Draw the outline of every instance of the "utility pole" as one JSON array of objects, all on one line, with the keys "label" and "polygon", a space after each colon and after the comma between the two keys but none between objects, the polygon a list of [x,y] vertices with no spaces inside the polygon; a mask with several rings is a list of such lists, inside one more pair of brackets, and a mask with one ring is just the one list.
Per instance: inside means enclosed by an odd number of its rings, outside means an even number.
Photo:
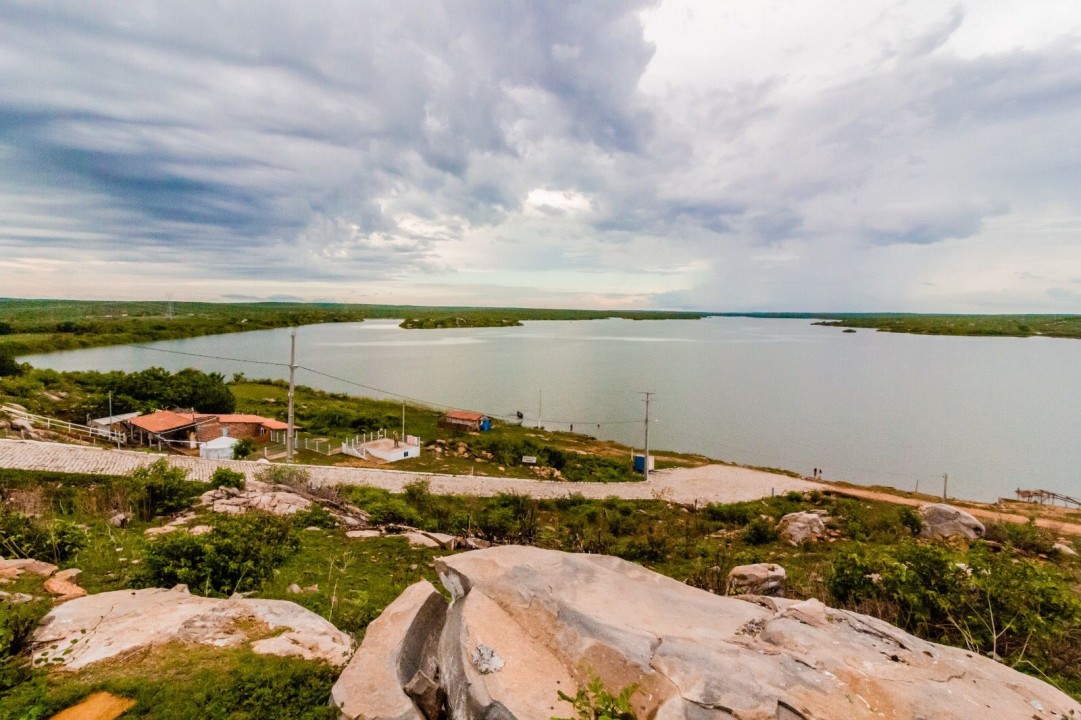
[{"label": "utility pole", "polygon": [[644,479],[648,481],[649,477],[649,408],[651,397],[655,392],[641,392],[645,397],[645,402],[644,447],[643,470]]},{"label": "utility pole", "polygon": [[405,418],[405,402],[403,398],[402,405],[402,431],[401,438],[404,443],[406,436],[405,433],[406,429]]},{"label": "utility pole", "polygon": [[288,411],[286,447],[287,457],[287,462],[292,463],[294,456],[294,405],[295,383],[295,370],[297,366],[295,362],[295,347],[296,333],[294,329],[291,333],[291,349],[289,369]]},{"label": "utility pole", "polygon": [[948,479],[948,473],[943,474],[943,489],[942,498],[943,502],[947,502],[948,493],[947,495]]}]

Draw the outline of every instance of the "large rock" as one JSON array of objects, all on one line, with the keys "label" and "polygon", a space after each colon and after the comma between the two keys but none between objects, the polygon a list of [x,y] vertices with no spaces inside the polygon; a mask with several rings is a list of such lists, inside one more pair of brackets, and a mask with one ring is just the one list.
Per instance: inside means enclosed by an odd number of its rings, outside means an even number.
[{"label": "large rock", "polygon": [[[361,647],[332,688],[331,701],[344,720],[420,720],[424,716],[416,705],[426,706],[432,720],[437,716],[443,699],[440,689],[435,654],[437,640],[445,618],[447,602],[429,582],[423,580],[406,589],[367,629]],[[420,698],[421,702],[415,705],[410,695]],[[407,695],[406,687],[413,691]]]},{"label": "large rock", "polygon": [[961,538],[972,540],[983,537],[985,530],[984,525],[969,513],[947,504],[938,503],[921,506],[919,510],[922,520],[922,526],[920,536],[926,538]]},{"label": "large rock", "polygon": [[753,594],[771,596],[778,596],[783,595],[783,588],[786,577],[786,570],[781,566],[774,563],[757,563],[749,565],[736,566],[729,573],[727,578],[726,595],[743,594]]},{"label": "large rock", "polygon": [[[506,546],[438,559],[435,566],[453,598],[439,635],[437,676],[445,694],[448,718],[542,720],[574,712],[557,698],[560,691],[573,695],[595,675],[612,691],[637,683],[632,703],[639,718],[835,720],[905,719],[968,720],[976,716],[1006,718],[1081,717],[1081,705],[1050,686],[982,656],[920,640],[884,622],[855,613],[827,608],[818,601],[798,601],[747,596],[738,598],[713,595],[615,558]],[[385,637],[371,648],[362,647],[353,663],[386,664],[389,647],[430,644],[436,629],[416,623],[393,622],[399,640]],[[386,717],[382,707],[369,707],[361,696],[350,717]]]},{"label": "large rock", "polygon": [[781,538],[793,545],[798,545],[804,542],[816,541],[825,536],[827,531],[824,520],[829,519],[823,512],[805,511],[786,514],[782,517],[779,526]]},{"label": "large rock", "polygon": [[206,644],[221,647],[249,645],[255,653],[291,656],[322,660],[337,666],[345,664],[351,653],[351,638],[321,617],[292,602],[272,600],[235,599],[223,600],[190,595],[183,585],[172,590],[154,589],[115,591],[77,598],[56,607],[44,618],[32,638],[33,662],[76,670],[100,661],[171,642]]}]

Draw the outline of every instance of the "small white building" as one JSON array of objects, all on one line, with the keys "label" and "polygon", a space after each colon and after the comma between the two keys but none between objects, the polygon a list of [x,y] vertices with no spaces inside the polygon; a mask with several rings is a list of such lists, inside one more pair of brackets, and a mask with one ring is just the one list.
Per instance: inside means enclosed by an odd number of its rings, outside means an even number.
[{"label": "small white building", "polygon": [[131,412],[102,418],[92,419],[88,421],[88,426],[94,429],[95,434],[101,436],[107,436],[112,432],[123,432],[124,428],[119,426],[120,424],[140,416],[140,412]]},{"label": "small white building", "polygon": [[204,458],[215,459],[233,459],[234,446],[240,441],[236,438],[227,436],[227,430],[223,430],[223,435],[208,441],[199,443],[199,456]]},{"label": "small white building", "polygon": [[421,456],[421,443],[418,437],[410,435],[403,441],[385,437],[352,446],[344,444],[341,452],[365,459],[376,459],[386,462],[392,462]]}]

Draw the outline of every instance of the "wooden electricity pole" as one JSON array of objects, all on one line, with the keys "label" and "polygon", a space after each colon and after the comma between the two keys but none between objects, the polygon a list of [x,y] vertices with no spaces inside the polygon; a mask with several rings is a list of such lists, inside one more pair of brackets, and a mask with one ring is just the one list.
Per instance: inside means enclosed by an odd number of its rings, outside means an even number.
[{"label": "wooden electricity pole", "polygon": [[292,464],[294,457],[294,406],[295,384],[295,370],[297,366],[295,362],[295,347],[296,333],[294,329],[291,333],[291,349],[289,369],[288,410],[286,446],[287,462]]},{"label": "wooden electricity pole", "polygon": [[649,408],[651,396],[656,393],[643,391],[639,393],[645,395],[644,443],[643,472],[644,479],[648,481],[649,477]]}]

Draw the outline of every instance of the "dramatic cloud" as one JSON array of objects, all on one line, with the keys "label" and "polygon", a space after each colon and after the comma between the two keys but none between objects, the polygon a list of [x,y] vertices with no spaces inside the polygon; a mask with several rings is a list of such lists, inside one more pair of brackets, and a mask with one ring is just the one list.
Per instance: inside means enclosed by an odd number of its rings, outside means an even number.
[{"label": "dramatic cloud", "polygon": [[1066,2],[1035,1],[1005,9],[992,2],[867,2],[844,10],[828,2],[708,3],[371,2],[350,3],[5,3],[0,13],[0,296],[174,297],[178,298],[293,297],[349,301],[822,310],[1077,311],[1081,283],[1081,143],[1081,10]]}]

